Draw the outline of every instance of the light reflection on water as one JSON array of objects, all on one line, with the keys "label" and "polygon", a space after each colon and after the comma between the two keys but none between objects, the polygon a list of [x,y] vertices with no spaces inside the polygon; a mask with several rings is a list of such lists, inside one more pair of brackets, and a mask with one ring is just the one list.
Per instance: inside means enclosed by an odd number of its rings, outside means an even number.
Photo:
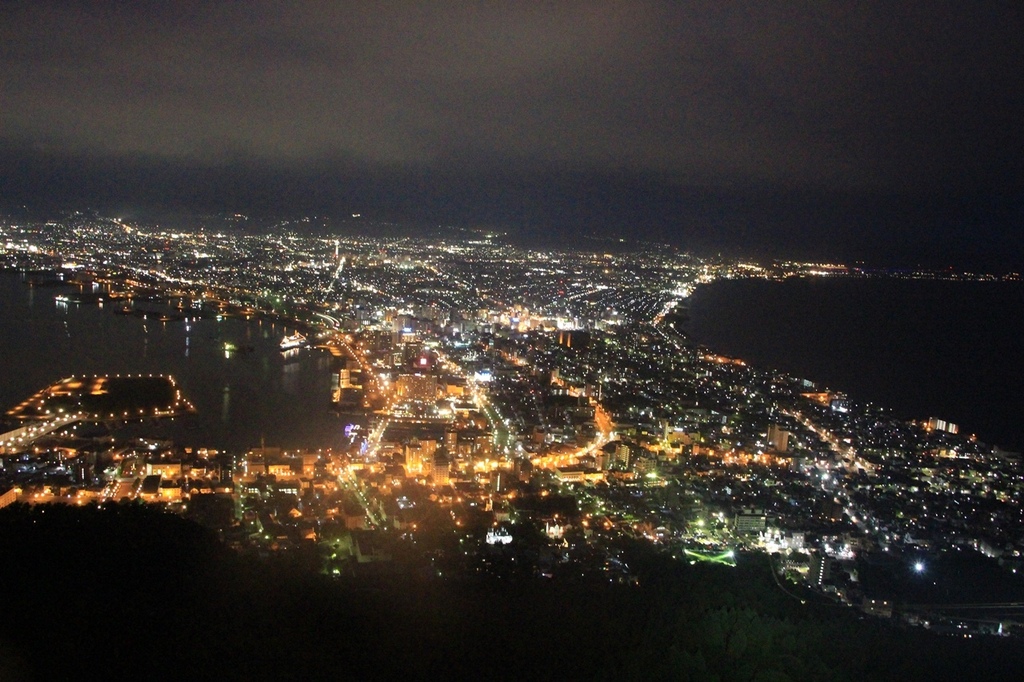
[{"label": "light reflection on water", "polygon": [[[172,438],[186,446],[219,448],[237,452],[259,445],[262,437],[268,446],[320,448],[339,446],[344,426],[354,418],[337,416],[330,406],[332,358],[320,350],[301,350],[286,359],[277,347],[284,334],[279,324],[238,318],[154,322],[129,315],[119,315],[94,305],[56,304],[52,297],[68,289],[27,287],[16,273],[0,273],[0,302],[4,323],[0,327],[0,369],[6,379],[0,383],[0,406],[4,411],[44,386],[72,374],[137,373],[164,373],[174,375],[188,398],[195,404],[199,414],[146,427],[156,436]],[[232,344],[236,350],[226,355],[225,344]]]}]

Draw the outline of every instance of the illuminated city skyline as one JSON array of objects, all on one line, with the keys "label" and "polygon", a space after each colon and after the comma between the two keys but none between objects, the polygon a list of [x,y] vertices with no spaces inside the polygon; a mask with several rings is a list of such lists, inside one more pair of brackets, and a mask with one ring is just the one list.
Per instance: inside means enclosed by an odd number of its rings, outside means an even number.
[{"label": "illuminated city skyline", "polygon": [[0,568],[8,615],[0,625],[0,678],[368,679],[1011,679],[1024,667],[1024,436],[1020,428],[1024,319],[1024,4],[853,1],[735,5],[711,2],[458,3],[144,0],[116,3],[14,0],[0,4]]}]

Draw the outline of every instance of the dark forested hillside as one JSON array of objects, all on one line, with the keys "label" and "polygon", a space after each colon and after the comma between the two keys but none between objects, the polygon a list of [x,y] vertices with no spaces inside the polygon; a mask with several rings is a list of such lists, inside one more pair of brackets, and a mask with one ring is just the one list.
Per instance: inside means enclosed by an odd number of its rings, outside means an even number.
[{"label": "dark forested hillside", "polygon": [[802,603],[777,589],[763,556],[742,557],[738,567],[680,564],[639,545],[628,548],[639,586],[605,585],[570,580],[435,580],[399,573],[385,578],[330,580],[299,563],[243,557],[222,546],[213,534],[186,520],[147,507],[11,507],[0,512],[0,567],[5,613],[0,630],[0,679],[173,679],[639,679],[710,680],[1018,679],[1024,655],[1019,641],[1002,639],[960,640],[862,619],[849,609]]}]

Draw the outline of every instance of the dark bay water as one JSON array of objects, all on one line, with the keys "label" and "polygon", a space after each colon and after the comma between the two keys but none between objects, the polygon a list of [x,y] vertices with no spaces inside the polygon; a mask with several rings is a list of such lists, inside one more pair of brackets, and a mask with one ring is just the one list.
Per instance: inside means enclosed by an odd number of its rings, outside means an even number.
[{"label": "dark bay water", "polygon": [[961,432],[976,433],[983,441],[1019,451],[1024,448],[1024,283],[960,282],[883,279],[793,279],[780,282],[757,280],[721,281],[698,289],[690,301],[690,335],[718,352],[737,356],[759,365],[776,368],[849,394],[854,400],[875,402],[890,407],[904,418],[940,417],[961,425]]},{"label": "dark bay water", "polygon": [[[0,415],[19,401],[61,378],[75,374],[155,373],[172,374],[199,413],[145,427],[144,432],[173,438],[185,446],[212,447],[238,452],[259,445],[263,438],[267,446],[320,448],[340,445],[347,418],[336,416],[330,405],[332,357],[319,350],[305,350],[287,359],[277,347],[287,329],[266,321],[228,318],[221,321],[211,318],[191,322],[147,320],[119,314],[95,305],[66,304],[55,301],[55,295],[77,289],[28,288],[17,273],[0,273]],[[240,348],[251,347],[250,351],[225,353],[225,342]]]}]

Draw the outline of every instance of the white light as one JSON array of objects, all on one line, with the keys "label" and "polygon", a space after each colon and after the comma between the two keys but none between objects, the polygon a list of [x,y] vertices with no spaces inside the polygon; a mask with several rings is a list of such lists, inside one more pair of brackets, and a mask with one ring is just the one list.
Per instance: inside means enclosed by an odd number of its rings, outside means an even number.
[{"label": "white light", "polygon": [[920,573],[924,571],[925,567],[924,563],[920,561],[916,562],[913,567],[915,572]]}]

